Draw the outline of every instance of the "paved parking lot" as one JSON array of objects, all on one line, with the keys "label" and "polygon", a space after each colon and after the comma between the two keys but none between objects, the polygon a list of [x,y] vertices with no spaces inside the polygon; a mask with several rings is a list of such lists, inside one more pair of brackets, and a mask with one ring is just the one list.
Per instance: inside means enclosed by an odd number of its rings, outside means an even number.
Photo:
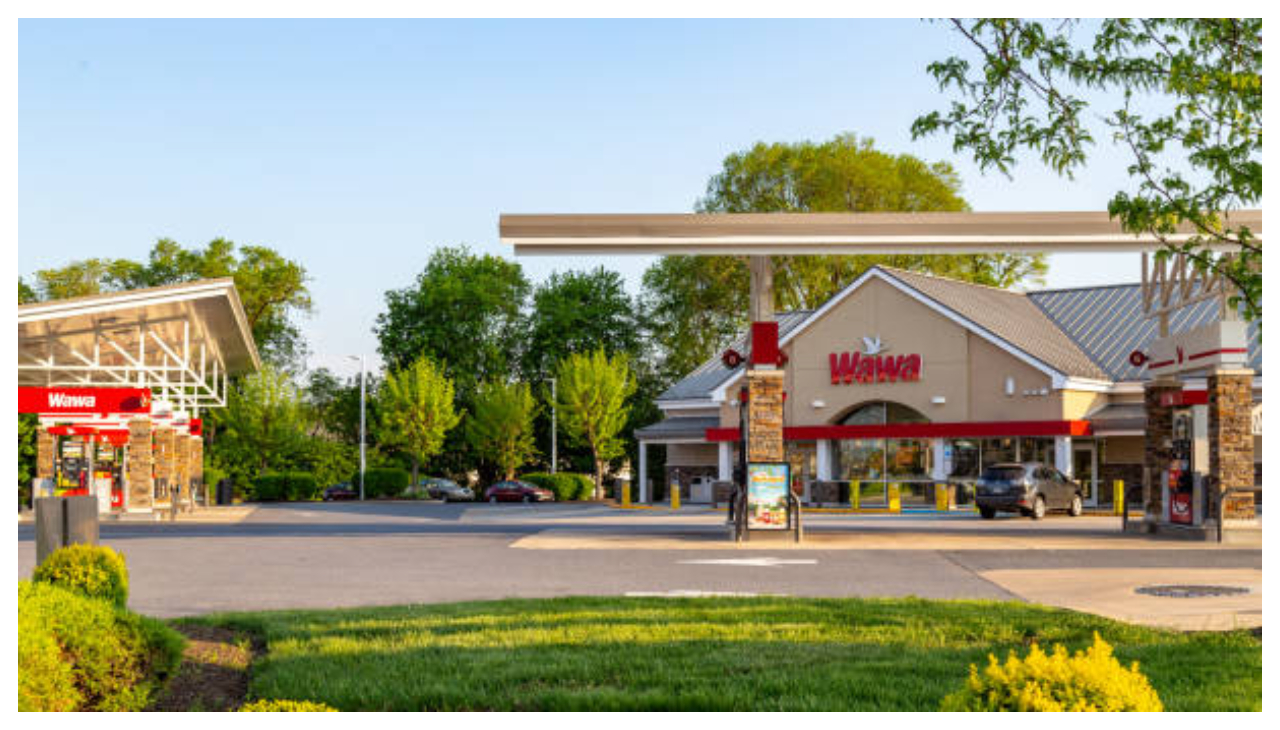
[{"label": "paved parking lot", "polygon": [[[348,606],[567,595],[742,593],[817,596],[918,596],[932,598],[1025,599],[1191,629],[1261,624],[1261,548],[1228,546],[1121,535],[1115,517],[982,520],[970,513],[914,516],[810,514],[805,543],[798,548],[777,535],[762,536],[739,548],[729,541],[723,513],[697,507],[683,510],[621,510],[602,505],[448,505],[431,502],[380,502],[262,506],[203,522],[103,522],[102,541],[124,553],[131,569],[132,607],[151,615],[174,616],[228,610]],[[1244,600],[1132,597],[1132,585],[1200,581],[1215,578],[1252,589]],[[29,524],[19,526],[19,571],[29,576],[34,560],[33,530]],[[1098,599],[1090,604],[1090,589],[1096,583]]]}]

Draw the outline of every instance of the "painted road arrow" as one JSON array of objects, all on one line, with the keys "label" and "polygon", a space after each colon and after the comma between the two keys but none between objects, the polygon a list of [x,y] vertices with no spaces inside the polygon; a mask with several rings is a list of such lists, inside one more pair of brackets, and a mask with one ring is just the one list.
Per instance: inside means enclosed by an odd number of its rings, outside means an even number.
[{"label": "painted road arrow", "polygon": [[818,563],[816,559],[785,559],[768,556],[767,557],[708,559],[677,561],[681,564],[722,565],[757,567],[772,567],[786,565],[810,565]]}]

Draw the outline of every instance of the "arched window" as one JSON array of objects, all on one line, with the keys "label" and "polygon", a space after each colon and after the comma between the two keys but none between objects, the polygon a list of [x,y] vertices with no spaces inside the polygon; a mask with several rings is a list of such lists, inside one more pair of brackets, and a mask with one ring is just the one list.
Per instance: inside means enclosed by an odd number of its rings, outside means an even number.
[{"label": "arched window", "polygon": [[838,421],[838,425],[881,425],[895,423],[929,423],[928,419],[916,410],[896,402],[872,401],[863,404],[855,408]]}]

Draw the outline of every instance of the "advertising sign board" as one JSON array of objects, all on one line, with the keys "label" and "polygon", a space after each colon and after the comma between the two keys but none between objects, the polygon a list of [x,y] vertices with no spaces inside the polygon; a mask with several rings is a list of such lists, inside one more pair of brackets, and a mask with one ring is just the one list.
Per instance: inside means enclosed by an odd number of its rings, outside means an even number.
[{"label": "advertising sign board", "polygon": [[788,487],[790,480],[790,464],[783,462],[755,462],[747,465],[747,527],[754,530],[787,529]]}]

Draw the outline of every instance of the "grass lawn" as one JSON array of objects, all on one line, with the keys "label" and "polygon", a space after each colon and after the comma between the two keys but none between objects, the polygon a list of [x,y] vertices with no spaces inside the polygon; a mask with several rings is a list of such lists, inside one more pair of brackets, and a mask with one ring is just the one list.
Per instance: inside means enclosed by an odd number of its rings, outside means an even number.
[{"label": "grass lawn", "polygon": [[1254,710],[1261,709],[1262,643],[1248,632],[1187,634],[1143,628],[1077,613],[1017,603],[904,599],[665,598],[563,598],[332,610],[221,614],[204,618],[207,623],[254,632],[267,641],[267,654],[252,667],[250,696],[316,700],[347,710],[934,710],[944,696],[964,684],[970,663],[984,664],[990,651],[1003,660],[1011,647],[1022,652],[1033,637],[1045,648],[1059,642],[1074,650],[1090,645],[1095,630],[1112,645],[1122,664],[1138,661],[1169,710]]}]

